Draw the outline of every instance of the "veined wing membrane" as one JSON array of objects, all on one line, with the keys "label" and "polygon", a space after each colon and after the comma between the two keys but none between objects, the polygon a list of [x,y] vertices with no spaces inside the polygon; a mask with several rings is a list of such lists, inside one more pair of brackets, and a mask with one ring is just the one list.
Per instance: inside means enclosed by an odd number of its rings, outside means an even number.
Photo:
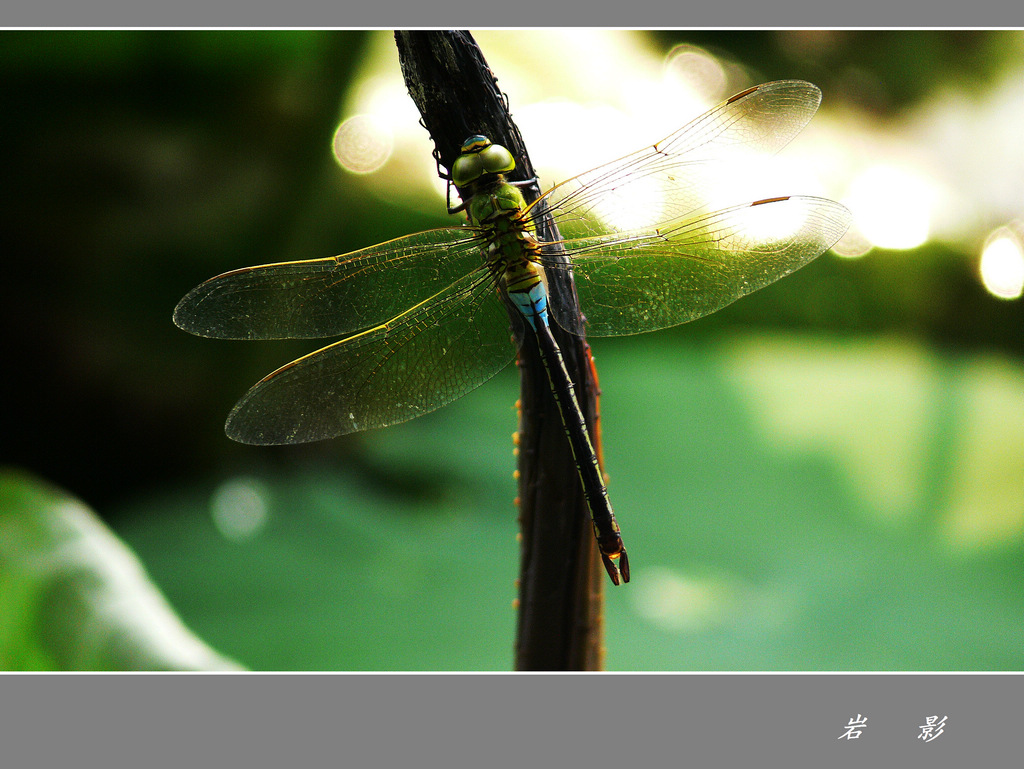
[{"label": "veined wing membrane", "polygon": [[[849,225],[850,213],[844,206],[827,199],[795,196],[762,201],[664,223],[660,228],[579,239],[563,243],[574,271],[581,309],[586,317],[586,333],[595,336],[627,335],[664,328],[700,318],[793,272],[825,251],[843,235]],[[565,329],[579,332],[579,318],[567,316],[560,306],[551,306],[557,320]]]},{"label": "veined wing membrane", "polygon": [[502,369],[514,357],[508,314],[496,291],[495,278],[482,266],[410,310],[384,324],[321,349],[280,368],[253,386],[231,411],[225,429],[229,437],[244,443],[260,445],[304,443],[402,422],[435,410],[470,392]]},{"label": "veined wing membrane", "polygon": [[349,333],[381,323],[442,290],[482,264],[485,241],[473,227],[452,227],[425,231],[335,257],[264,265],[232,271],[204,282],[186,295],[174,310],[174,321],[180,328],[201,336],[231,339],[321,338]]},{"label": "veined wing membrane", "polygon": [[[691,212],[743,202],[743,197],[725,201],[708,200],[717,191],[727,189],[726,171],[742,174],[746,162],[774,155],[794,138],[812,118],[820,103],[821,93],[815,85],[801,81],[777,81],[752,88],[725,101],[656,144],[586,172],[553,187],[544,197],[564,237],[591,235],[614,230],[617,225],[605,215],[624,204],[642,200],[650,208],[651,224]],[[729,169],[718,166],[721,161],[729,161]]]}]

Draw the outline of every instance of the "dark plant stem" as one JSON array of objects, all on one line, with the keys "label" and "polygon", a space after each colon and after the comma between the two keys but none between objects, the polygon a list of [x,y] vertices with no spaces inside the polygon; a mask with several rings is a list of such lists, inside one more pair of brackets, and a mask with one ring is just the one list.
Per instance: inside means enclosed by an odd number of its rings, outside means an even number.
[{"label": "dark plant stem", "polygon": [[[602,615],[604,571],[597,553],[590,519],[568,441],[534,339],[528,333],[518,356],[521,375],[520,424],[518,453],[520,518],[522,543],[515,667],[519,670],[596,670],[602,668]],[[466,31],[396,32],[396,41],[408,89],[434,142],[440,166],[449,170],[465,138],[480,133],[511,150],[518,164],[510,177],[513,181],[526,181],[536,176],[519,132],[511,119],[507,103],[475,40]],[[597,451],[601,437],[595,431],[598,392],[585,339],[551,327],[573,382]],[[573,279],[569,270],[552,270],[548,276],[551,301],[579,309]],[[543,240],[558,240],[557,231],[549,221],[539,233]],[[539,197],[539,185],[522,189],[528,203]]]}]

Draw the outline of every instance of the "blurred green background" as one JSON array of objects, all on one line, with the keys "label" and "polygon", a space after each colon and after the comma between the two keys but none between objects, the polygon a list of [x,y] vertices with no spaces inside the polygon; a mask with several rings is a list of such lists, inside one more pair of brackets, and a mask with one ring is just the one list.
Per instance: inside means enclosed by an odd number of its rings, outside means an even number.
[{"label": "blurred green background", "polygon": [[[0,33],[0,74],[7,105],[2,119],[8,193],[2,210],[6,275],[0,280],[4,373],[0,472],[0,668],[129,668],[331,670],[507,670],[512,664],[517,547],[511,434],[516,430],[514,366],[456,404],[410,423],[310,446],[259,448],[236,445],[222,435],[223,418],[249,385],[314,344],[225,342],[195,338],[173,327],[170,311],[189,288],[223,271],[265,262],[328,256],[450,221],[434,180],[429,141],[403,91],[392,40],[386,32],[89,31]],[[544,130],[592,142],[595,164],[662,137],[610,138],[619,115],[669,113],[689,106],[672,88],[718,100],[759,81],[809,79],[825,92],[820,115],[786,152],[824,172],[816,193],[848,202],[856,218],[850,237],[802,271],[697,323],[642,337],[595,340],[609,487],[632,558],[633,582],[607,592],[607,668],[614,670],[1016,670],[1024,668],[1024,307],[1014,294],[1024,213],[1024,35],[1017,32],[599,32],[523,30],[477,34],[531,146],[544,147]],[[353,174],[331,151],[336,129],[355,116],[388,135],[380,169]]]}]

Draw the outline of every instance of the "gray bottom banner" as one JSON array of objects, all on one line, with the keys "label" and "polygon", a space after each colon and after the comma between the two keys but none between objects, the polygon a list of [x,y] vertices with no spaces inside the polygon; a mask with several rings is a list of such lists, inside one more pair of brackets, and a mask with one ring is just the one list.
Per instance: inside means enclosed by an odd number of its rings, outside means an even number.
[{"label": "gray bottom banner", "polygon": [[989,769],[1020,766],[1018,741],[1024,715],[1024,679],[1016,675],[951,674],[463,675],[256,675],[252,674],[86,675],[7,675],[0,678],[0,737],[5,765],[23,768],[82,765],[111,767],[217,766],[464,767],[638,766],[649,767],[831,767],[898,766],[902,769],[983,766]]}]

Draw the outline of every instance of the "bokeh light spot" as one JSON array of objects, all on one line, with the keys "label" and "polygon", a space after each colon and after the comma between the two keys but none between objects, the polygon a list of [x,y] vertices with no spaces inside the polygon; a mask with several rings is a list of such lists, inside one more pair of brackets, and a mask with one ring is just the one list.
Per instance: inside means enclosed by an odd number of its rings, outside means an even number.
[{"label": "bokeh light spot", "polygon": [[390,128],[380,119],[368,114],[360,114],[345,120],[338,128],[334,136],[333,145],[335,157],[341,166],[351,173],[358,174],[368,174],[377,171],[387,162],[393,152],[394,140]]},{"label": "bokeh light spot", "polygon": [[268,509],[268,496],[264,485],[254,478],[237,478],[225,482],[215,490],[210,499],[210,512],[215,528],[227,539],[237,542],[250,539],[258,535],[266,525],[269,516]]},{"label": "bokeh light spot", "polygon": [[1019,237],[1009,228],[1004,227],[997,230],[989,237],[983,250],[979,265],[981,277],[986,289],[994,296],[1005,299],[1017,299],[1024,293],[1024,248]]},{"label": "bokeh light spot", "polygon": [[666,55],[664,68],[665,78],[669,85],[677,88],[682,86],[697,96],[712,103],[722,99],[728,82],[726,72],[719,60],[703,49],[696,46],[683,44],[675,47]]},{"label": "bokeh light spot", "polygon": [[855,225],[851,226],[840,240],[832,246],[832,251],[839,256],[850,259],[858,258],[867,254],[872,248],[872,244]]}]

